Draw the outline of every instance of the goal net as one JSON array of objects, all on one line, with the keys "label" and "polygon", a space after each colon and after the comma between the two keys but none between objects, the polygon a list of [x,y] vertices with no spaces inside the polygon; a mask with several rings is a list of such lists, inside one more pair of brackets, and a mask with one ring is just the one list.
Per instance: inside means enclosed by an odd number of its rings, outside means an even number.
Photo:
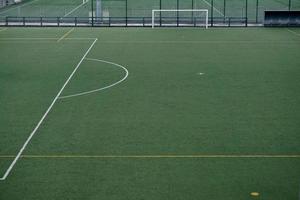
[{"label": "goal net", "polygon": [[192,26],[203,27],[208,28],[208,10],[206,9],[155,9],[157,10],[152,10],[152,29],[156,26]]}]

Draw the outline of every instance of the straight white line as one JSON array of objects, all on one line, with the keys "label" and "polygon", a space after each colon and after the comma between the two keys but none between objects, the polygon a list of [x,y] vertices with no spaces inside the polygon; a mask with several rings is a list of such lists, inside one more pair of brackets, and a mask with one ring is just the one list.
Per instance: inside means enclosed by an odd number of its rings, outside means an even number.
[{"label": "straight white line", "polygon": [[[33,1],[23,4],[22,5],[10,8],[4,11],[0,12],[0,14],[3,14],[11,10],[24,7],[25,6],[29,5],[39,0],[33,0]],[[6,17],[5,15],[4,17]]]},{"label": "straight white line", "polygon": [[40,120],[37,125],[31,133],[26,141],[11,164],[7,170],[2,178],[0,178],[0,180],[5,180],[13,168],[16,163],[19,159],[26,147],[41,125],[56,102],[66,86],[69,82],[81,64],[87,55],[93,47],[97,41],[99,39],[95,39],[91,46],[89,48],[84,55],[73,71],[64,84],[56,96],[47,110]]},{"label": "straight white line", "polygon": [[66,17],[78,9],[82,6],[86,4],[88,1],[87,1],[83,3],[78,6],[63,16],[64,17]]},{"label": "straight white line", "polygon": [[[0,41],[5,41],[5,40],[9,41],[14,40],[57,40],[60,38],[33,38],[27,37],[29,38],[0,38]],[[97,38],[65,38],[65,40],[94,40]]]},{"label": "straight white line", "polygon": [[298,36],[300,36],[300,33],[298,33],[288,28],[287,31],[289,31],[289,32],[294,34]]},{"label": "straight white line", "polygon": [[57,40],[57,42],[59,42],[64,39],[72,32],[76,29],[74,28],[71,29],[62,36],[62,37]]},{"label": "straight white line", "polygon": [[[213,9],[217,11],[217,12],[223,16],[225,15],[218,9],[213,6]],[[204,2],[210,6],[212,6],[210,3],[205,0],[203,0]]]}]

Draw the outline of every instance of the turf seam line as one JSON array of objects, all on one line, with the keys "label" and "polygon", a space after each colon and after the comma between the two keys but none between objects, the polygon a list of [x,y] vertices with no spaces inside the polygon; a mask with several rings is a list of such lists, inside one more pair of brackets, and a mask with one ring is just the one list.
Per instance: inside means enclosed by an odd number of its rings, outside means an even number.
[{"label": "turf seam line", "polygon": [[18,153],[6,171],[2,178],[0,178],[0,180],[5,180],[10,173],[13,168],[27,146],[36,132],[39,128],[42,123],[47,116],[63,91],[66,86],[72,78],[75,73],[90,51],[93,47],[97,41],[99,39],[95,39],[94,41],[83,56],[80,61],[75,68],[63,85],[62,87],[44,114],[36,126],[27,139]]},{"label": "turf seam line", "polygon": [[105,63],[117,66],[118,67],[119,67],[125,71],[125,76],[123,78],[116,82],[104,87],[88,91],[84,92],[82,92],[75,94],[68,95],[59,97],[59,99],[64,99],[74,97],[81,96],[97,92],[105,90],[113,87],[121,83],[126,80],[129,74],[129,71],[123,66],[119,64],[103,60],[90,58],[85,58],[85,60],[94,61],[102,62]]},{"label": "turf seam line", "polygon": [[82,6],[86,4],[88,1],[88,0],[87,1],[81,4],[69,12],[62,17],[67,17],[69,15],[74,12]]},{"label": "turf seam line", "polygon": [[71,28],[68,32],[65,33],[62,37],[57,40],[57,42],[59,42],[64,39],[69,35],[75,30],[75,28]]}]

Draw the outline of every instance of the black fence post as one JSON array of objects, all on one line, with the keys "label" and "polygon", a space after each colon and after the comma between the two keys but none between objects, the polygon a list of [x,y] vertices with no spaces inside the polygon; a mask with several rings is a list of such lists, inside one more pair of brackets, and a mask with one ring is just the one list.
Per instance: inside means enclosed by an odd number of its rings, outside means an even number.
[{"label": "black fence post", "polygon": [[43,24],[43,17],[40,17],[40,25],[42,28]]},{"label": "black fence post", "polygon": [[291,0],[289,0],[288,6],[288,10],[291,11]]},{"label": "black fence post", "polygon": [[245,0],[246,5],[245,6],[245,15],[246,19],[245,24],[246,28],[248,25],[248,0]]},{"label": "black fence post", "polygon": [[[177,28],[179,25],[179,12],[178,10],[177,13]],[[179,9],[179,0],[177,0],[177,7],[176,5],[177,9],[176,7],[177,10]]]},{"label": "black fence post", "polygon": [[213,0],[211,0],[211,27],[213,27],[213,8],[214,8],[213,4],[214,4]]},{"label": "black fence post", "polygon": [[25,26],[25,17],[23,17],[23,26]]},{"label": "black fence post", "polygon": [[[192,10],[194,10],[194,0],[192,0]],[[194,22],[194,12],[192,12],[192,22]]]},{"label": "black fence post", "polygon": [[[161,11],[162,7],[162,0],[160,0],[159,3],[159,8]],[[162,15],[161,17],[162,12],[160,12],[160,27],[162,24]],[[154,15],[154,17],[155,17],[155,16]]]},{"label": "black fence post", "polygon": [[258,23],[258,10],[259,0],[256,0],[256,23]]},{"label": "black fence post", "polygon": [[92,0],[91,3],[92,17],[92,28],[94,25],[94,7],[93,3],[94,5],[94,0]]},{"label": "black fence post", "polygon": [[126,13],[125,11],[126,19],[126,27],[128,24],[128,0],[125,1],[125,5]]},{"label": "black fence post", "polygon": [[223,7],[224,5],[223,12],[224,18],[224,22],[225,24],[226,16],[226,0],[224,0],[224,4]]}]

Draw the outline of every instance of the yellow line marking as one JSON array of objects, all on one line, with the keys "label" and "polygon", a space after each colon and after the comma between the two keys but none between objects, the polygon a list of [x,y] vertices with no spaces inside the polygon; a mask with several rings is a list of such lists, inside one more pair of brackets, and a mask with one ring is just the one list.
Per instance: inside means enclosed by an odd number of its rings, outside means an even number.
[{"label": "yellow line marking", "polygon": [[60,38],[56,41],[59,42],[65,38],[75,30],[73,27],[72,29],[71,29]]},{"label": "yellow line marking", "polygon": [[298,33],[288,28],[287,31],[289,31],[289,32],[294,34],[295,35],[300,36],[300,33]]},{"label": "yellow line marking", "polygon": [[0,29],[0,32],[7,30],[9,28],[3,28],[5,29]]},{"label": "yellow line marking", "polygon": [[[98,158],[102,159],[109,158],[145,158],[143,159],[152,158],[300,158],[300,155],[266,155],[224,155],[208,155],[202,154],[204,155],[22,155],[21,158]],[[16,156],[12,155],[0,155],[0,158],[13,158]]]},{"label": "yellow line marking", "polygon": [[223,41],[219,41],[215,40],[215,41],[210,40],[206,40],[200,41],[201,40],[195,41],[187,41],[189,40],[181,41],[170,41],[164,40],[166,41],[100,41],[101,43],[124,44],[122,43],[127,44],[127,43],[134,44],[173,44],[179,43],[180,45],[181,43],[185,44],[196,44],[200,43],[209,44],[238,44],[242,43],[247,44],[266,44],[273,43],[271,44],[282,43],[291,43],[300,42],[300,41],[295,41],[289,40],[291,41],[273,40],[258,41],[244,40],[239,40]]}]

